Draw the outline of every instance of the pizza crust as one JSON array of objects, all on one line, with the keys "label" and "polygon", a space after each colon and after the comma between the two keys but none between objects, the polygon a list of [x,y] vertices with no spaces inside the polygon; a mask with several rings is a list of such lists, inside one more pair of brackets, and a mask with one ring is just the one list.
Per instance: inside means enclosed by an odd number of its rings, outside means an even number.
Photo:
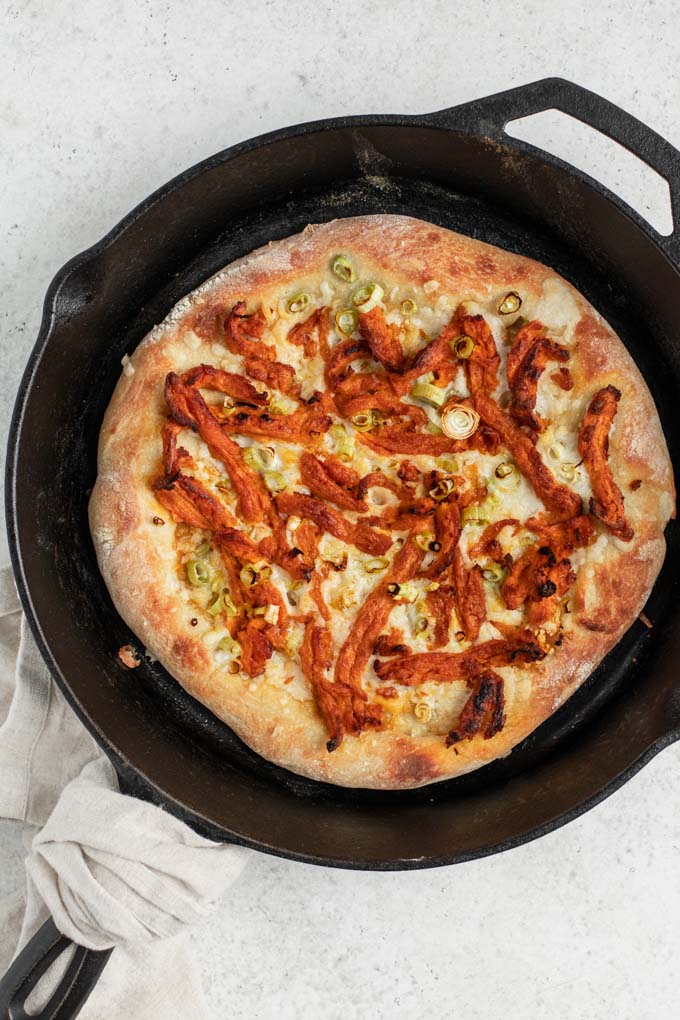
[{"label": "pizza crust", "polygon": [[[573,287],[544,265],[409,217],[387,215],[350,218],[308,227],[300,235],[269,244],[226,268],[187,297],[139,344],[117,386],[101,427],[97,477],[89,508],[91,529],[101,571],[120,615],[148,649],[182,685],[263,757],[305,776],[345,786],[396,789],[414,787],[465,773],[508,753],[571,695],[636,619],[649,594],[665,556],[664,526],[674,513],[674,485],[669,457],[654,402],[633,360],[609,326]],[[241,299],[255,305],[323,272],[337,251],[351,251],[374,276],[384,275],[416,285],[438,284],[430,293],[472,297],[483,310],[508,291],[515,289],[551,329],[568,323],[573,353],[571,368],[575,384],[569,412],[580,421],[590,397],[599,387],[614,383],[623,394],[611,436],[610,465],[625,498],[626,513],[635,531],[633,542],[608,541],[600,559],[579,571],[564,643],[537,665],[501,668],[508,695],[506,726],[488,741],[479,737],[447,749],[441,733],[410,734],[389,728],[348,738],[330,755],[326,749],[327,734],[312,698],[280,686],[250,682],[217,667],[204,639],[204,623],[192,627],[186,588],[177,575],[172,522],[152,524],[160,509],[150,486],[157,474],[161,450],[160,432],[166,415],[162,388],[168,371],[182,372],[211,357],[193,329],[198,320]]]}]

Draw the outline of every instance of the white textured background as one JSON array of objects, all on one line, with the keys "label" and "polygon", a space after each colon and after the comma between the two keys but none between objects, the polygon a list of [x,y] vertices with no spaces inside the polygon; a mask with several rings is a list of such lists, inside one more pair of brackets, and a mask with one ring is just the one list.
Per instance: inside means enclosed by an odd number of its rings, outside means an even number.
[{"label": "white textured background", "polygon": [[[291,123],[348,113],[431,111],[548,75],[569,77],[621,104],[680,146],[680,31],[675,0],[600,2],[415,2],[408,0],[365,2],[179,2],[26,0],[1,6],[0,29],[0,434],[3,447],[15,390],[38,328],[42,299],[51,277],[66,259],[94,242],[149,192],[192,163],[238,140]],[[369,875],[321,870],[255,855],[240,884],[211,922],[195,934],[216,1018],[410,1020],[464,1016],[470,1020],[611,1020],[675,1020],[680,1014],[680,748],[669,748],[610,800],[565,829],[511,853],[454,868],[414,874]],[[556,118],[531,128],[531,138],[560,152],[609,184],[655,223],[669,227],[663,187],[654,187],[636,162],[617,157],[597,139]],[[22,849],[12,826],[0,824],[0,895],[20,882]]]}]

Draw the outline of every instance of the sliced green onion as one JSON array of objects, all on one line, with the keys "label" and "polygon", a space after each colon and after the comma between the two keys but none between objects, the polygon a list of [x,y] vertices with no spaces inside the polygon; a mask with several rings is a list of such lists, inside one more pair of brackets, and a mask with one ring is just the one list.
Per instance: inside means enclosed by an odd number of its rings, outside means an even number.
[{"label": "sliced green onion", "polygon": [[474,349],[474,341],[469,335],[462,335],[451,341],[451,348],[453,352],[458,358],[466,360],[469,359]]},{"label": "sliced green onion", "polygon": [[239,614],[228,590],[224,587],[221,592],[216,595],[212,602],[208,605],[207,609],[211,616],[215,616],[221,612],[225,612],[232,617]]},{"label": "sliced green onion", "polygon": [[310,301],[310,295],[305,292],[301,292],[290,299],[288,306],[288,310],[293,313],[301,312],[307,307]]},{"label": "sliced green onion", "polygon": [[211,550],[211,544],[207,541],[205,541],[196,548],[195,552],[195,556],[199,558],[205,557]]},{"label": "sliced green onion", "polygon": [[347,569],[348,561],[348,553],[344,551],[341,553],[332,553],[324,559],[324,562],[330,564],[336,572],[341,572]]},{"label": "sliced green onion", "polygon": [[198,587],[202,587],[208,585],[212,577],[212,570],[209,564],[201,559],[189,559],[186,564],[186,571],[188,579],[193,586]]},{"label": "sliced green onion", "polygon": [[413,627],[415,635],[423,632],[428,629],[429,624],[428,620],[424,617],[418,617],[415,622]]},{"label": "sliced green onion", "polygon": [[438,590],[440,587],[440,582],[430,581],[425,586],[425,592],[432,592]]},{"label": "sliced green onion", "polygon": [[271,397],[267,406],[268,411],[275,415],[284,415],[291,409],[291,405],[285,398],[275,397]]},{"label": "sliced green onion", "polygon": [[388,585],[387,590],[392,598],[402,600],[413,605],[420,596],[420,592],[416,585],[411,582],[407,582],[400,584],[395,582]]},{"label": "sliced green onion", "polygon": [[506,325],[506,335],[504,339],[505,346],[511,345],[520,329],[527,324],[528,320],[524,316],[519,315],[510,323]]},{"label": "sliced green onion", "polygon": [[271,567],[265,559],[244,565],[241,570],[239,576],[242,583],[247,587],[252,587],[260,580],[264,580],[271,576]]},{"label": "sliced green onion", "polygon": [[336,451],[338,456],[341,461],[348,462],[352,460],[355,452],[355,442],[352,436],[349,436],[344,426],[340,424],[336,424],[330,427],[330,436],[335,440]]},{"label": "sliced green onion", "polygon": [[423,400],[431,405],[435,407],[440,407],[447,399],[445,392],[441,388],[434,386],[427,382],[417,381],[411,391],[411,396]]},{"label": "sliced green onion", "polygon": [[226,652],[231,652],[237,654],[240,652],[240,645],[229,634],[225,634],[216,644],[216,649]]},{"label": "sliced green onion", "polygon": [[379,572],[387,568],[389,561],[383,557],[380,557],[364,562],[364,570],[370,574]]},{"label": "sliced green onion", "polygon": [[265,609],[264,617],[266,622],[272,624],[277,624],[279,619],[280,610],[280,606],[275,604],[271,604]]},{"label": "sliced green onion", "polygon": [[502,315],[512,314],[518,311],[522,304],[522,300],[519,294],[515,290],[507,293],[498,306],[498,312]]},{"label": "sliced green onion", "polygon": [[351,416],[350,420],[356,429],[361,432],[368,431],[376,425],[375,416],[373,411],[369,411],[367,412],[361,412]]},{"label": "sliced green onion", "polygon": [[340,254],[335,257],[332,268],[335,275],[345,282],[350,283],[354,282],[356,278],[356,274],[351,262],[346,256]]},{"label": "sliced green onion", "polygon": [[488,523],[488,517],[485,511],[479,506],[471,506],[463,509],[461,517],[462,523],[464,525],[470,524],[479,525]]},{"label": "sliced green onion", "polygon": [[438,463],[442,470],[449,474],[454,474],[458,473],[459,469],[458,461],[452,458],[441,458]]},{"label": "sliced green onion", "polygon": [[415,536],[414,540],[417,546],[424,551],[428,551],[435,538],[434,533],[430,532],[424,532]]},{"label": "sliced green onion", "polygon": [[356,309],[352,308],[345,308],[338,310],[335,316],[335,322],[337,327],[340,332],[347,336],[351,335],[357,328],[358,324],[358,313]]},{"label": "sliced green onion", "polygon": [[511,492],[518,488],[521,476],[515,464],[506,460],[497,465],[494,474],[493,485],[505,492]]},{"label": "sliced green onion", "polygon": [[338,609],[350,608],[356,604],[357,600],[356,594],[354,590],[351,586],[347,586],[340,590],[333,602],[334,607]]},{"label": "sliced green onion", "polygon": [[442,430],[433,422],[429,421],[426,426],[426,430],[428,434],[433,435],[442,435]]},{"label": "sliced green onion", "polygon": [[251,446],[244,451],[243,456],[247,463],[256,470],[265,470],[273,465],[276,458],[276,453],[273,447],[265,447]]},{"label": "sliced green onion", "polygon": [[432,715],[432,709],[426,702],[420,701],[414,706],[413,711],[416,718],[421,722],[425,722],[429,721]]},{"label": "sliced green onion", "polygon": [[300,650],[302,644],[303,638],[299,630],[297,629],[291,629],[286,636],[285,641],[284,649],[287,656],[292,659],[295,657]]},{"label": "sliced green onion", "polygon": [[441,426],[444,433],[450,438],[458,440],[463,440],[471,436],[478,429],[480,418],[479,414],[473,409],[461,404],[449,404],[441,413]]},{"label": "sliced green onion", "polygon": [[500,584],[504,579],[507,572],[503,567],[498,564],[493,563],[481,571],[484,580],[493,583]]},{"label": "sliced green onion", "polygon": [[[451,478],[443,478],[438,480],[435,484],[429,491],[430,496],[437,501],[442,501],[448,497],[455,490],[455,481]],[[435,537],[432,534],[430,541]]]},{"label": "sliced green onion", "polygon": [[250,615],[257,618],[265,616],[266,610],[266,606],[253,606],[250,611]]},{"label": "sliced green onion", "polygon": [[366,313],[376,306],[382,300],[384,293],[383,289],[378,283],[370,282],[358,288],[352,295],[352,302],[362,313]]},{"label": "sliced green onion", "polygon": [[286,489],[286,481],[282,473],[278,471],[269,471],[264,474],[264,482],[270,492],[275,493],[280,492]]},{"label": "sliced green onion", "polygon": [[402,301],[401,306],[401,310],[402,314],[409,316],[417,312],[417,304],[413,299],[409,298]]}]

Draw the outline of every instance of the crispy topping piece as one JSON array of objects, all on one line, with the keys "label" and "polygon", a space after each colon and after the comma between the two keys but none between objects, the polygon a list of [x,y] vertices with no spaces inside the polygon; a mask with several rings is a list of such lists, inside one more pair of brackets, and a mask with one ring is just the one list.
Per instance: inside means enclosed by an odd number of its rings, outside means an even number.
[{"label": "crispy topping piece", "polygon": [[329,354],[328,339],[329,327],[328,308],[322,307],[312,312],[308,318],[292,327],[287,334],[287,341],[298,346],[302,346],[307,357],[314,357],[321,351],[322,357],[327,358]]},{"label": "crispy topping piece", "polygon": [[456,727],[448,733],[445,746],[450,747],[464,740],[469,740],[481,732],[485,739],[490,739],[502,730],[505,720],[504,680],[492,670],[487,670],[473,679],[471,693],[463,708]]},{"label": "crispy topping piece", "polygon": [[542,459],[541,455],[530,439],[497,404],[495,400],[485,394],[480,393],[475,396],[475,404],[483,420],[499,435],[502,442],[509,450],[519,468],[530,483],[539,498],[551,509],[569,516],[574,516],[580,513],[582,504],[580,497],[566,486],[558,483]]},{"label": "crispy topping piece", "polygon": [[359,329],[361,336],[367,343],[374,358],[389,371],[399,372],[404,362],[404,353],[399,338],[397,328],[386,324],[382,309],[376,306],[370,310],[359,314]]},{"label": "crispy topping piece", "polygon": [[[312,495],[322,500],[328,500],[340,508],[361,513],[367,510],[365,499],[359,498],[350,491],[358,482],[358,475],[331,457],[324,461],[310,453],[304,452],[300,458],[300,474],[302,483],[309,489]],[[354,481],[354,485],[347,485],[350,478]]]},{"label": "crispy topping piece", "polygon": [[184,373],[181,377],[183,383],[190,387],[206,388],[215,390],[231,397],[236,401],[246,402],[255,406],[261,406],[267,403],[267,395],[259,391],[243,376],[222,370],[209,365],[202,364]]},{"label": "crispy topping piece", "polygon": [[374,704],[369,704],[365,692],[358,687],[339,681],[331,682],[326,675],[332,660],[333,643],[330,631],[310,621],[306,626],[300,657],[302,669],[311,687],[329,736],[326,746],[329,752],[337,750],[346,732],[357,736],[366,728],[378,728],[381,723],[381,707]]},{"label": "crispy topping piece", "polygon": [[[351,688],[362,700],[367,697],[361,686],[361,676],[370,658],[373,647],[386,625],[395,603],[389,592],[389,586],[405,584],[414,577],[422,561],[424,553],[413,540],[416,533],[414,529],[397,555],[388,574],[383,578],[358,611],[351,630],[340,650],[335,668],[334,685]],[[359,724],[359,728],[347,732],[360,732],[367,724]],[[338,746],[342,738],[340,733],[340,738],[330,750]],[[376,725],[370,720],[367,725]]]},{"label": "crispy topping piece", "polygon": [[433,626],[429,643],[431,647],[436,648],[446,645],[449,641],[451,621],[455,604],[455,590],[451,584],[440,582],[439,588],[427,593],[426,600],[427,611],[433,622]]},{"label": "crispy topping piece", "polygon": [[440,683],[472,679],[491,666],[509,666],[540,661],[545,655],[534,634],[528,630],[517,632],[515,637],[496,639],[481,643],[463,652],[432,652],[415,654],[396,661],[376,662],[375,671],[382,681],[413,686],[429,681]]},{"label": "crispy topping piece", "polygon": [[491,329],[481,314],[475,316],[463,316],[461,320],[461,333],[472,338],[474,346],[471,353],[465,362],[468,384],[473,397],[478,393],[492,393],[498,385],[498,370],[501,363]]},{"label": "crispy topping piece", "polygon": [[599,390],[593,397],[587,410],[579,433],[578,446],[589,476],[594,496],[590,500],[590,512],[604,523],[611,533],[624,541],[630,541],[634,533],[627,520],[621,491],[614,481],[608,458],[610,429],[617,411],[621,393],[615,386],[609,385]]},{"label": "crispy topping piece", "polygon": [[475,565],[469,569],[465,566],[460,549],[456,548],[453,561],[453,574],[455,582],[457,613],[467,641],[476,641],[479,635],[480,628],[486,617],[486,601],[481,566]]},{"label": "crispy topping piece", "polygon": [[449,567],[453,563],[461,533],[461,517],[458,505],[454,500],[449,500],[437,504],[434,515],[436,534],[440,548],[426,572],[426,576],[436,579],[440,577]]},{"label": "crispy topping piece", "polygon": [[546,422],[535,413],[535,406],[539,380],[549,361],[558,361],[565,362],[569,360],[569,352],[563,347],[542,336],[534,342],[517,369],[510,385],[511,395],[510,413],[516,421],[538,432],[544,431]]},{"label": "crispy topping piece", "polygon": [[246,374],[253,378],[285,393],[296,391],[295,372],[292,366],[283,364],[276,361],[276,349],[259,341],[267,324],[261,309],[250,315],[246,314],[246,303],[240,300],[233,307],[227,319],[225,341],[230,352],[243,355]]},{"label": "crispy topping piece", "polygon": [[220,425],[225,431],[257,438],[266,438],[295,443],[305,446],[316,444],[319,436],[328,431],[333,422],[326,410],[326,403],[323,399],[309,406],[304,406],[287,415],[273,415],[266,409],[262,410],[241,407],[229,415],[220,418]]},{"label": "crispy topping piece", "polygon": [[517,519],[508,518],[497,521],[487,526],[479,539],[470,549],[470,556],[474,559],[488,558],[499,564],[505,556],[497,536],[507,527],[512,527],[513,535],[517,533],[520,523]]},{"label": "crispy topping piece", "polygon": [[316,498],[299,493],[283,493],[276,497],[276,505],[280,513],[284,516],[296,515],[311,520],[322,530],[366,553],[380,555],[386,552],[392,546],[392,538],[388,535],[377,531],[362,521],[353,524],[331,507]]}]

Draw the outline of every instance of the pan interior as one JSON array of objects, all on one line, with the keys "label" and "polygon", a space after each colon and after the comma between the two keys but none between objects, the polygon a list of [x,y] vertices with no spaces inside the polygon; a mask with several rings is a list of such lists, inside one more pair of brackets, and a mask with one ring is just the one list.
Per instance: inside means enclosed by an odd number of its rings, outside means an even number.
[{"label": "pan interior", "polygon": [[[532,834],[596,795],[679,721],[671,684],[674,597],[679,551],[676,527],[668,528],[668,557],[647,608],[654,632],[637,622],[576,695],[508,757],[462,778],[405,793],[347,790],[303,779],[264,761],[192,698],[156,663],[145,657],[137,671],[125,671],[116,657],[120,644],[139,644],[115,612],[97,567],[86,519],[87,498],[96,474],[96,443],[101,420],[120,372],[120,361],[185,293],[234,259],[267,242],[295,233],[311,222],[379,212],[413,215],[546,263],[573,283],[610,322],[634,355],[655,397],[675,463],[679,433],[676,410],[680,365],[671,329],[680,322],[679,298],[671,299],[667,288],[677,274],[643,231],[588,185],[532,156],[431,127],[368,125],[287,138],[211,164],[144,208],[96,253],[76,261],[55,289],[48,342],[32,364],[16,422],[10,530],[41,640],[62,687],[116,762],[128,787],[167,804],[206,832],[304,859],[366,867],[418,866],[473,856]],[[603,740],[614,748],[604,761]]]}]

